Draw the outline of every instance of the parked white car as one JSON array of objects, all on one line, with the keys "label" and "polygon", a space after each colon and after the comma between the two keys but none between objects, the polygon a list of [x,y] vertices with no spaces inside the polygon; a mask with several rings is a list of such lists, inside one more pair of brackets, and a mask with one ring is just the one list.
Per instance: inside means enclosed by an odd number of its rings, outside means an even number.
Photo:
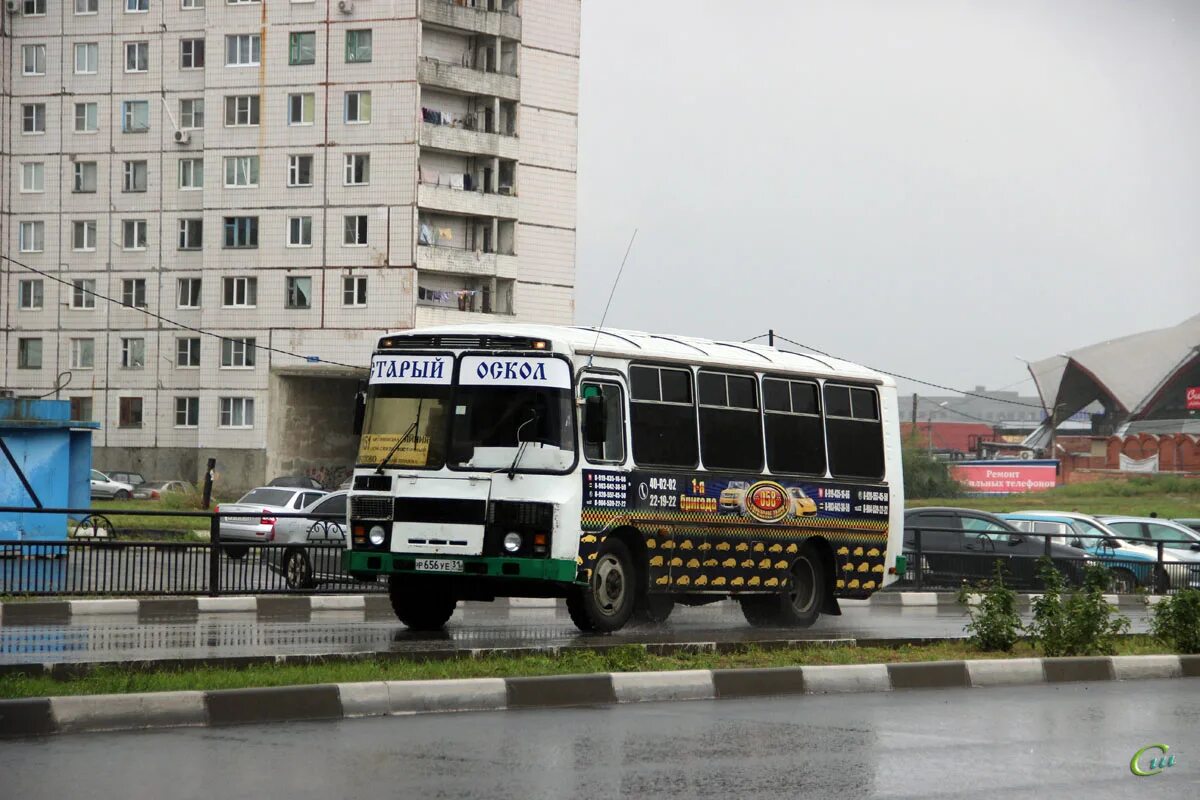
[{"label": "parked white car", "polygon": [[261,544],[274,541],[276,525],[284,520],[277,520],[274,514],[300,511],[326,494],[326,492],[317,490],[281,487],[259,487],[249,491],[235,503],[219,505],[216,510],[222,513],[234,512],[238,516],[222,517],[219,523],[221,542],[237,543],[223,548],[230,557],[243,558],[249,550],[248,544]]},{"label": "parked white car", "polygon": [[287,518],[278,520],[275,525],[275,544],[294,545],[286,548],[269,548],[265,554],[270,568],[284,576],[288,589],[312,589],[323,583],[349,579],[341,570],[341,554],[345,547],[348,492],[336,491],[322,497],[304,509],[306,513],[317,515],[336,515],[336,518],[326,519]]},{"label": "parked white car", "polygon": [[128,483],[113,480],[103,473],[93,469],[90,473],[90,490],[92,499],[116,499],[123,500],[132,498],[133,486]]}]

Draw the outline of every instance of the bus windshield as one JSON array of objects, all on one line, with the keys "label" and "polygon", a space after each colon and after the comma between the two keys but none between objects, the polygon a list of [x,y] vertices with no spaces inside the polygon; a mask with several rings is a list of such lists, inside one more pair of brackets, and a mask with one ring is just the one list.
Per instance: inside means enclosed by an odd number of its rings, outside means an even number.
[{"label": "bus windshield", "polygon": [[576,457],[571,389],[519,386],[467,386],[457,387],[451,435],[451,464],[458,467],[497,470],[514,466],[518,470],[543,470],[562,471],[571,468]]},{"label": "bus windshield", "polygon": [[440,468],[445,463],[444,445],[451,390],[449,385],[398,384],[372,384],[369,389],[358,458],[359,466],[379,466],[386,457],[387,466],[429,468]]}]

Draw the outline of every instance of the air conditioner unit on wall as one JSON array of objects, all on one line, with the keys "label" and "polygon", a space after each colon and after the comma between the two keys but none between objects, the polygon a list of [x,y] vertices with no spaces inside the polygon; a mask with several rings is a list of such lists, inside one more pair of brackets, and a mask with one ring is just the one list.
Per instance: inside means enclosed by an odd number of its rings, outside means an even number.
[{"label": "air conditioner unit on wall", "polygon": [[339,11],[344,14],[351,14],[354,9],[354,4],[349,0],[339,0],[337,6]]},{"label": "air conditioner unit on wall", "polygon": [[182,144],[187,145],[190,141],[190,133],[182,130],[176,130],[174,133],[174,141],[178,144]]},{"label": "air conditioner unit on wall", "polygon": [[5,6],[8,13],[12,15],[17,15],[20,11],[20,0],[6,0]]}]

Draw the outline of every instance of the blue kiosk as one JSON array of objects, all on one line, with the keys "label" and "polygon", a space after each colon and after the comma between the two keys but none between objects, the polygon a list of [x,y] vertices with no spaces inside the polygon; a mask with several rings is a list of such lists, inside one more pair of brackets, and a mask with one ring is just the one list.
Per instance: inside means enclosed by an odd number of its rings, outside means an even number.
[{"label": "blue kiosk", "polygon": [[[90,473],[92,462],[92,431],[99,429],[99,422],[70,420],[70,401],[2,398],[0,402],[0,507],[51,508],[90,508]],[[63,514],[0,512],[0,552],[7,543],[23,543],[42,540],[64,540],[67,536],[67,516]]]}]

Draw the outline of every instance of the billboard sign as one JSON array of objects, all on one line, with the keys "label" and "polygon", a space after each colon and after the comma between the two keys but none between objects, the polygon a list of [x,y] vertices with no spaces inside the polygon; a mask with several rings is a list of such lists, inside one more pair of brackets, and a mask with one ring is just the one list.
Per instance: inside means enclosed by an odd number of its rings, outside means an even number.
[{"label": "billboard sign", "polygon": [[1200,386],[1196,387],[1188,387],[1186,391],[1186,406],[1187,410],[1200,410]]},{"label": "billboard sign", "polygon": [[990,460],[992,461],[960,462],[950,466],[953,477],[962,484],[969,494],[1014,494],[1041,491],[1054,488],[1056,484],[1057,462],[1053,460],[1032,461],[1012,460]]}]

